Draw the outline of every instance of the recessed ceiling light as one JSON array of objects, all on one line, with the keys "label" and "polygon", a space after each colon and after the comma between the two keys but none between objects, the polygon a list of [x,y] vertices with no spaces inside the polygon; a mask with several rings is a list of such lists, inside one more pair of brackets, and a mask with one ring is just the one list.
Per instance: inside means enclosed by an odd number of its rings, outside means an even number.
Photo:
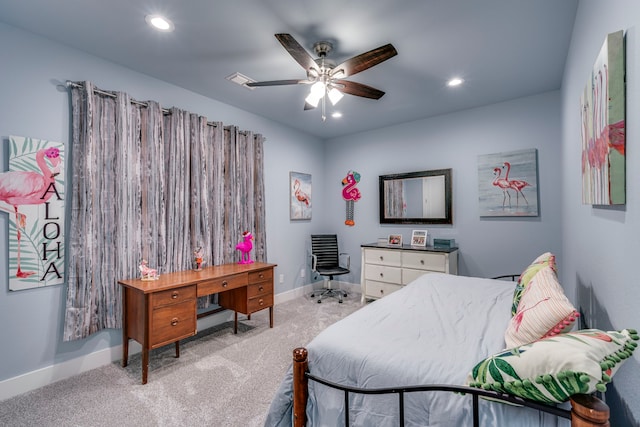
[{"label": "recessed ceiling light", "polygon": [[341,112],[335,111],[337,112],[333,112],[332,115],[333,118],[341,118],[343,116]]},{"label": "recessed ceiling light", "polygon": [[174,25],[171,21],[164,17],[160,15],[145,15],[145,21],[154,28],[160,31],[167,32],[171,32],[175,29]]},{"label": "recessed ceiling light", "polygon": [[447,85],[451,87],[453,87],[461,85],[464,81],[463,79],[459,78],[455,77],[457,78],[452,78],[452,79],[448,81]]}]

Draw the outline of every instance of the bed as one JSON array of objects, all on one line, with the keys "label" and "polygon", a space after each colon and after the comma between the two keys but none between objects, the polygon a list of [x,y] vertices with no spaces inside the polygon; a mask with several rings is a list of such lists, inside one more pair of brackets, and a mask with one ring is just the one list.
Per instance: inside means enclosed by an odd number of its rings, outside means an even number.
[{"label": "bed", "polygon": [[[607,425],[608,409],[604,403],[589,393],[581,393],[572,399],[574,410],[593,420],[572,425],[569,401],[558,405],[535,402],[475,384],[469,384],[470,373],[480,360],[505,349],[505,331],[512,320],[511,308],[514,301],[514,284],[506,281],[434,273],[422,276],[402,289],[369,304],[323,331],[304,348],[294,350],[294,361],[271,404],[265,426],[307,425],[312,426],[463,426],[470,425],[493,426],[551,427]],[[390,388],[391,394],[348,393],[332,388],[332,383],[371,393]],[[636,332],[621,336],[623,353],[629,357]],[[499,403],[485,397],[505,398],[510,404]],[[434,387],[455,392],[422,391]],[[478,398],[470,393],[476,391],[484,397]]]}]

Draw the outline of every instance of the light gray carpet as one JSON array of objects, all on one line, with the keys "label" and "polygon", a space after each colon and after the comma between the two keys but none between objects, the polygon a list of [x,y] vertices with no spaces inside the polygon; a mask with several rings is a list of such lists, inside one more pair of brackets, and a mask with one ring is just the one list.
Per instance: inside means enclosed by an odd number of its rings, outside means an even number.
[{"label": "light gray carpet", "polygon": [[233,324],[229,323],[200,332],[196,337],[181,342],[179,359],[174,358],[174,346],[170,345],[153,351],[150,357],[148,384],[141,385],[141,354],[129,357],[129,366],[122,368],[119,361],[111,364],[4,401],[0,402],[0,426],[212,426],[247,427],[263,425],[270,402],[291,362],[293,348],[305,345],[324,328],[361,307],[359,294],[350,294],[341,305],[334,299],[328,299],[320,304],[309,298],[302,297],[276,306],[274,312],[274,328],[270,329],[268,323],[268,310],[253,314],[250,322],[241,316],[238,334],[233,335]]}]

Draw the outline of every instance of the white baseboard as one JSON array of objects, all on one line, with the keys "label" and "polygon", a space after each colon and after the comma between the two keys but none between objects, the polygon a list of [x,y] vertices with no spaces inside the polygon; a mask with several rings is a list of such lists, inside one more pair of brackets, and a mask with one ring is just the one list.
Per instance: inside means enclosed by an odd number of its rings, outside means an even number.
[{"label": "white baseboard", "polygon": [[[52,365],[11,378],[0,381],[0,401],[2,401],[56,382],[109,364],[122,359],[122,344],[96,351],[80,357]],[[313,289],[319,289],[321,285],[317,284],[309,284],[274,296],[274,305],[280,304],[311,293]],[[232,312],[224,311],[198,320],[198,330],[203,330],[233,319]],[[360,285],[343,282],[338,282],[340,287],[348,292],[360,293]],[[129,344],[129,356],[141,352],[141,345],[132,339]]]}]

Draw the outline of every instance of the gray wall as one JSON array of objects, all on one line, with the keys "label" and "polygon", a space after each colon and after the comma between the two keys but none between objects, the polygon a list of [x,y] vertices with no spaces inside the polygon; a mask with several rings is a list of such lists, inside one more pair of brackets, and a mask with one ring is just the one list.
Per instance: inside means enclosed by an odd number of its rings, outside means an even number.
[{"label": "gray wall", "polygon": [[[636,0],[617,0],[604,2],[595,0],[580,0],[566,64],[562,89],[562,169],[563,261],[560,265],[561,278],[568,294],[586,313],[592,327],[607,329],[640,328],[640,317],[637,306],[640,299],[637,266],[640,249],[640,196],[640,151],[638,147],[640,128],[638,118],[640,114],[638,76],[640,5]],[[626,36],[626,133],[626,205],[618,208],[593,207],[581,204],[581,146],[579,101],[594,61],[607,34],[624,29]],[[608,389],[607,398],[612,410],[612,425],[640,425],[640,352],[636,351],[634,357],[626,362],[614,378],[613,386]]]}]

